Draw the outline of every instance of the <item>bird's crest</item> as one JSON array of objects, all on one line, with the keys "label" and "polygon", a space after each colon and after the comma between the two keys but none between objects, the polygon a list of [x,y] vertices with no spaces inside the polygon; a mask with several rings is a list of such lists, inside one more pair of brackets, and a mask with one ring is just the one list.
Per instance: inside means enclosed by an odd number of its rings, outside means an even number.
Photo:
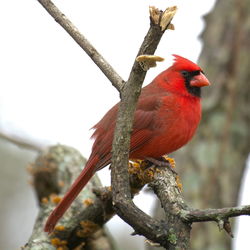
[{"label": "bird's crest", "polygon": [[173,65],[174,69],[178,70],[182,70],[193,71],[201,70],[201,69],[198,65],[187,59],[178,55],[174,54],[173,53],[174,59],[174,63]]}]

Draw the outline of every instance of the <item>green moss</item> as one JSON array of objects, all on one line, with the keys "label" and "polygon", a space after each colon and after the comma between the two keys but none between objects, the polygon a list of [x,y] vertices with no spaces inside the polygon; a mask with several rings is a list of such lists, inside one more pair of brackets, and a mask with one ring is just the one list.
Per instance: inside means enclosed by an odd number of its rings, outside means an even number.
[{"label": "green moss", "polygon": [[177,237],[175,233],[174,234],[174,229],[172,228],[170,228],[168,236],[168,238],[167,238],[170,243],[174,245],[176,245],[177,241]]}]

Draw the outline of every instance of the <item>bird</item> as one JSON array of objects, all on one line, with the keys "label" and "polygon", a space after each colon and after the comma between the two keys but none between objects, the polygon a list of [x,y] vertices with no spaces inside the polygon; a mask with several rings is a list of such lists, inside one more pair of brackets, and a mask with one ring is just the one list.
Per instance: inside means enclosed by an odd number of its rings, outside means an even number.
[{"label": "bird", "polygon": [[[165,155],[173,152],[180,148],[189,142],[193,136],[199,124],[201,117],[201,88],[210,84],[202,69],[195,63],[183,57],[173,54],[174,60],[172,65],[160,74],[149,84],[142,88],[135,111],[130,143],[129,158],[144,160],[148,158],[154,159],[158,159]],[[63,215],[80,192],[96,172],[111,163],[112,151],[112,144],[119,105],[119,103],[113,106],[93,128],[94,130],[92,137],[94,141],[91,154],[84,168],[57,206],[49,216],[44,227],[45,232],[51,233],[58,221]]]}]

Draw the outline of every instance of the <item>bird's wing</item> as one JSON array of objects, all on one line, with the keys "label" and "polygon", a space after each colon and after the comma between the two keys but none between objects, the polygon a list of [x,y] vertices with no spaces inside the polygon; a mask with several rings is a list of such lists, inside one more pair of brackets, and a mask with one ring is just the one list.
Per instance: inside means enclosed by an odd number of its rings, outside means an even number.
[{"label": "bird's wing", "polygon": [[135,151],[139,148],[141,147],[151,139],[157,131],[159,127],[159,124],[157,124],[156,119],[157,114],[161,104],[161,99],[149,97],[145,97],[147,98],[140,99],[138,103],[137,108],[135,112],[133,128],[131,139],[130,152],[134,152]]},{"label": "bird's wing", "polygon": [[[135,112],[133,128],[131,136],[130,153],[136,150],[149,141],[156,132],[156,128],[158,125],[155,118],[162,99],[148,96],[144,98],[140,98]],[[118,105],[115,105],[103,118],[99,123],[93,127],[97,130],[93,133],[93,137],[95,140],[92,149],[92,156],[98,155],[99,159],[100,159],[98,165],[96,166],[96,170],[99,170],[109,164],[111,159],[111,154],[112,144],[117,113]]]}]

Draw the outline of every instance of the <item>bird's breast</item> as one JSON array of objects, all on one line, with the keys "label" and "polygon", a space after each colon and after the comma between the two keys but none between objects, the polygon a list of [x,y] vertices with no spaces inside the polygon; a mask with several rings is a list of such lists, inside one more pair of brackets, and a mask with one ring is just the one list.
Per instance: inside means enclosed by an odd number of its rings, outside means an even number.
[{"label": "bird's breast", "polygon": [[196,98],[190,100],[183,97],[176,100],[174,104],[167,101],[159,110],[157,120],[155,123],[155,128],[154,135],[150,141],[140,149],[137,153],[142,156],[137,158],[143,158],[143,154],[146,157],[153,157],[157,158],[165,154],[168,154],[180,148],[189,142],[193,136],[197,128],[200,121],[201,115],[201,111],[200,100]]},{"label": "bird's breast", "polygon": [[[201,116],[201,109],[200,100],[197,98],[192,98],[182,97],[177,100],[178,105],[173,105],[174,112],[171,113],[171,117],[170,119],[166,117],[165,129],[163,129],[163,132],[158,136],[162,137],[161,142],[166,148],[168,152],[167,153],[173,152],[184,145],[190,141],[194,134],[199,124]],[[166,110],[167,114],[169,112]]]}]

